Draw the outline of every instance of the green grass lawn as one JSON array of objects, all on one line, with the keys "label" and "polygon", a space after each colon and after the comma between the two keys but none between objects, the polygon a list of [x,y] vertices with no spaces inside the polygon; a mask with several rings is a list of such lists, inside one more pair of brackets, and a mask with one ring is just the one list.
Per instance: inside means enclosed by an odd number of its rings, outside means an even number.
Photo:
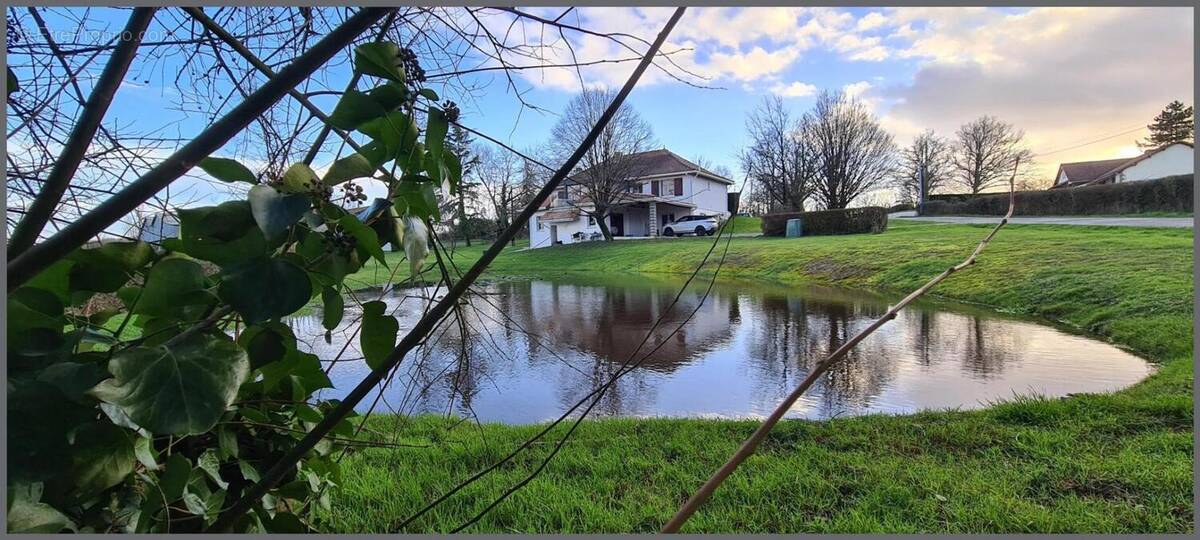
[{"label": "green grass lawn", "polygon": [[[866,416],[828,421],[785,420],[684,528],[685,532],[1185,532],[1193,531],[1192,230],[1018,225],[1004,229],[975,266],[945,281],[933,291],[941,297],[1062,322],[1125,347],[1161,365],[1153,377],[1117,393],[1078,395],[1063,399],[1024,398],[979,411]],[[585,422],[542,474],[468,530],[472,532],[654,532],[758,424],[752,421],[664,420],[601,420]],[[371,418],[374,431],[422,447],[360,450],[343,461],[343,479],[325,528],[335,532],[387,532],[427,501],[506,454],[539,428],[535,426],[482,425],[434,418]],[[791,283],[812,282],[906,292],[967,255],[989,227],[895,222],[885,234],[806,238],[734,238],[721,276]],[[577,273],[631,274],[689,272],[700,260],[713,238],[595,243],[503,253],[490,270],[491,276],[541,276]],[[533,469],[553,446],[543,442],[422,518],[409,531],[444,532],[465,521]],[[468,265],[484,248],[458,248],[457,264]],[[367,267],[355,278],[363,284],[378,282],[378,273]]]}]

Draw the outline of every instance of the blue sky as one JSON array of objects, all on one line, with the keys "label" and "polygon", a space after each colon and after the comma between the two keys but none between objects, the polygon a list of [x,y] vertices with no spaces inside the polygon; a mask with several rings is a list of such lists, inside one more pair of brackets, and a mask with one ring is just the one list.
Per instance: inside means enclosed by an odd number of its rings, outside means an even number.
[{"label": "blue sky", "polygon": [[[1193,101],[1193,8],[690,8],[663,49],[684,49],[671,58],[705,79],[676,74],[712,88],[695,88],[671,79],[651,69],[628,101],[652,126],[661,145],[691,159],[702,157],[729,168],[740,178],[736,156],[745,143],[744,118],[766,96],[780,95],[797,115],[809,107],[819,89],[845,90],[868,104],[901,146],[925,128],[949,136],[960,124],[988,113],[1026,130],[1026,143],[1038,156],[1039,172],[1050,177],[1059,163],[1137,154],[1135,142],[1145,131],[1110,137],[1145,125],[1169,100]],[[461,104],[467,124],[521,149],[544,143],[556,119],[554,114],[522,110],[503,77],[492,73],[468,78],[479,90],[468,96],[433,84],[434,88]],[[107,122],[160,128],[188,137],[203,129],[205,118],[174,111],[180,96],[171,62],[158,63],[154,72],[136,66],[115,101]],[[651,40],[670,14],[670,8],[578,8],[563,20],[600,31],[621,31]],[[559,111],[580,88],[577,75],[568,69],[522,70],[515,79],[529,100],[550,111]],[[567,33],[580,61],[631,56],[609,40]],[[583,68],[584,85],[618,87],[634,67],[633,62]],[[525,20],[522,38],[541,45],[549,63],[568,58],[558,38],[538,42],[539,24]],[[324,71],[319,86],[340,88],[349,75],[345,66]],[[127,11],[97,9],[92,15],[119,29]],[[490,29],[507,28],[512,16],[495,12],[481,18]],[[528,8],[530,12],[555,18],[563,8]],[[232,145],[219,153],[236,154],[246,150]],[[318,104],[331,111],[332,99],[318,100]]]}]

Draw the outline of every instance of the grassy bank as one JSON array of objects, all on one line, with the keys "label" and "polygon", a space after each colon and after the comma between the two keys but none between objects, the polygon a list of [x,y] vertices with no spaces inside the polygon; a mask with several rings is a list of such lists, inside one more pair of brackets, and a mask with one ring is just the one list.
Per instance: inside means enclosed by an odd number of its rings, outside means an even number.
[{"label": "grassy bank", "polygon": [[[922,531],[1053,532],[1192,531],[1192,230],[1039,226],[1012,226],[1001,233],[976,265],[935,289],[940,296],[1064,322],[1126,347],[1161,364],[1155,376],[1121,392],[1056,399],[1022,399],[980,411],[848,418],[825,422],[785,421],[684,529],[691,532]],[[755,422],[691,420],[605,420],[585,422],[541,475],[469,530],[473,532],[644,532],[655,531],[756,426]],[[536,426],[473,425],[432,418],[377,418],[373,428],[420,447],[362,450],[344,461],[344,478],[327,527],[338,532],[385,531],[458,481],[493,462],[537,430]],[[886,234],[792,239],[737,238],[731,242],[722,276],[908,291],[965,256],[988,230],[985,226],[896,223]],[[502,254],[489,274],[496,276],[551,276],[556,273],[681,273],[693,269],[713,240],[687,238],[558,247]],[[547,442],[454,497],[412,526],[410,531],[447,531],[469,518],[535,467],[553,446]],[[457,251],[456,262],[468,265],[483,249],[478,246]],[[355,277],[363,284],[380,279],[369,267]]]}]

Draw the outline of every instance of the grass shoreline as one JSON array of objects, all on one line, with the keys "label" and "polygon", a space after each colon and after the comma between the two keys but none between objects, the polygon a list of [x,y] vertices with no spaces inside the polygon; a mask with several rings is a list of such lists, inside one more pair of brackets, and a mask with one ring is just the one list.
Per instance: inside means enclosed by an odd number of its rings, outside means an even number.
[{"label": "grass shoreline", "polygon": [[[1058,322],[1122,346],[1160,365],[1155,374],[1124,391],[1047,400],[1027,398],[977,411],[927,412],[903,416],[875,415],[826,421],[788,420],[689,523],[685,532],[919,532],[1191,532],[1194,527],[1192,504],[1192,234],[1190,230],[1014,225],[1001,233],[975,266],[934,289],[939,298]],[[653,532],[757,424],[753,421],[725,420],[587,420],[541,475],[469,530],[473,532]],[[372,419],[374,428],[429,448],[363,451],[350,456],[328,526],[333,532],[386,531],[430,498],[495,460],[537,430],[538,426],[457,425],[435,417]],[[788,239],[734,238],[722,275],[727,279],[768,279],[779,284],[816,283],[891,292],[908,291],[967,254],[989,226],[896,223],[882,235]],[[559,247],[503,254],[484,277],[543,277],[565,273],[678,274],[694,267],[712,239],[675,239]],[[448,506],[421,519],[410,531],[445,531],[466,520],[535,466],[549,449],[544,446],[448,501]],[[455,255],[460,267],[473,261],[482,246]],[[355,277],[369,281],[370,268]]]}]

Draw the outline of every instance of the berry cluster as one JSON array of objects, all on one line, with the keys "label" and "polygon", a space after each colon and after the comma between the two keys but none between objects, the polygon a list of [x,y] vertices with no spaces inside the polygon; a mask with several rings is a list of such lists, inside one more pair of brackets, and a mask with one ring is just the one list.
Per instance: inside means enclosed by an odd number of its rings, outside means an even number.
[{"label": "berry cluster", "polygon": [[362,187],[352,181],[347,181],[341,188],[343,192],[343,197],[348,201],[355,201],[364,202],[368,199]]},{"label": "berry cluster", "polygon": [[442,105],[446,118],[453,123],[458,121],[461,113],[459,108],[455,102],[448,100],[446,100]]},{"label": "berry cluster", "polygon": [[8,47],[12,47],[13,45],[22,42],[22,34],[19,25],[15,19],[11,17],[6,17],[7,23],[7,28],[6,43]]},{"label": "berry cluster", "polygon": [[425,73],[423,69],[419,64],[416,54],[410,49],[406,47],[401,49],[398,54],[398,58],[405,74],[406,82],[411,83],[423,83],[426,79]]},{"label": "berry cluster", "polygon": [[325,252],[329,253],[348,254],[356,247],[357,239],[352,235],[346,234],[344,230],[338,225],[333,225],[324,232],[325,246]]}]

